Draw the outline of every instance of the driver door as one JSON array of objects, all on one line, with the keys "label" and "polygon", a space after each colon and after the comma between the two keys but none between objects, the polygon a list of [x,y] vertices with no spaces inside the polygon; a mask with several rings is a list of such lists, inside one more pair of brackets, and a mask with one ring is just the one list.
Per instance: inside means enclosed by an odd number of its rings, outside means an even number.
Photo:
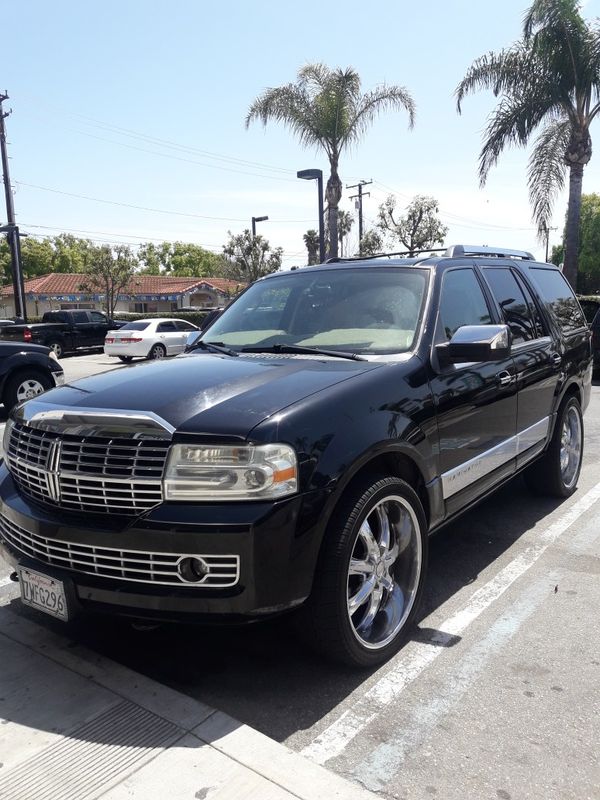
[{"label": "driver door", "polygon": [[[431,360],[432,372],[431,385],[437,416],[439,451],[439,473],[442,479],[442,490],[448,515],[477,498],[485,489],[511,474],[516,468],[517,385],[514,359],[510,356],[501,361],[451,364],[443,360],[443,348],[434,347]],[[467,266],[443,271],[435,334],[435,345],[444,345],[462,325],[485,325],[494,322],[489,305],[477,274],[472,267]]]}]

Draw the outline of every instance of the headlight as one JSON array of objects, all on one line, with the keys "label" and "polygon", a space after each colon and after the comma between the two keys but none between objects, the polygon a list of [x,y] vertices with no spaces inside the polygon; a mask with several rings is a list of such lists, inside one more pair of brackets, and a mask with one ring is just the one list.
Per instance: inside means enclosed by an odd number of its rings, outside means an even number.
[{"label": "headlight", "polygon": [[217,500],[221,499],[236,500],[279,498],[295,493],[298,487],[296,454],[293,448],[282,444],[227,446],[193,445],[178,444],[171,447],[163,483],[165,500]]}]

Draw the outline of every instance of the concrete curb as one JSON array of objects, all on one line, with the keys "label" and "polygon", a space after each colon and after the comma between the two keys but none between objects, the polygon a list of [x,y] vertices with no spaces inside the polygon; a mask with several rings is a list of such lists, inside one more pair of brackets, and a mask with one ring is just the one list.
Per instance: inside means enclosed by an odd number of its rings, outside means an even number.
[{"label": "concrete curb", "polygon": [[[154,749],[146,762],[105,790],[100,787],[97,796],[112,800],[136,799],[177,800],[244,798],[259,798],[263,800],[280,800],[291,797],[300,800],[373,800],[375,795],[321,767],[266,736],[221,712],[94,653],[62,636],[13,613],[5,607],[0,615],[0,635],[84,679],[87,685],[95,685],[99,694],[111,693],[114,697],[113,707],[125,702],[152,714],[177,727],[180,733],[167,746]],[[37,702],[32,691],[31,701]]]}]

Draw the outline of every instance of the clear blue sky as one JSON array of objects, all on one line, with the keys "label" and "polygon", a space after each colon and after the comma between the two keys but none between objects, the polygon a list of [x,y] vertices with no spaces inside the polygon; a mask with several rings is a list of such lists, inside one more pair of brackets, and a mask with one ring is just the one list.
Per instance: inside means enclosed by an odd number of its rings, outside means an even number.
[{"label": "clear blue sky", "polygon": [[[404,85],[417,103],[417,123],[411,132],[404,113],[384,114],[359,146],[343,157],[340,168],[345,183],[374,179],[364,206],[367,225],[391,188],[403,204],[418,193],[436,196],[450,231],[446,241],[511,246],[544,254],[531,221],[525,184],[526,152],[506,152],[484,190],[478,188],[477,159],[486,118],[495,101],[484,92],[467,99],[462,117],[456,114],[452,92],[472,61],[486,51],[499,49],[518,38],[526,1],[434,0],[331,4],[309,0],[295,4],[261,0],[220,3],[142,0],[31,1],[15,8],[15,24],[5,30],[0,55],[0,88],[8,90],[13,113],[7,121],[17,217],[24,230],[44,236],[68,229],[97,240],[140,242],[147,238],[193,241],[219,251],[228,233],[249,227],[250,216],[268,214],[270,218],[258,230],[285,250],[285,264],[302,263],[305,256],[302,233],[316,224],[316,184],[295,179],[297,169],[328,166],[322,155],[304,149],[277,123],[244,129],[244,118],[250,103],[264,88],[290,82],[303,63],[320,61],[332,66],[354,66],[362,77],[364,91],[382,82]],[[596,155],[584,175],[584,192],[600,191],[600,155]],[[43,190],[32,186],[176,213],[170,214],[96,202]],[[562,229],[567,197],[557,200],[554,224]],[[587,18],[599,14],[600,0],[584,3]],[[342,208],[354,209],[345,192]]]}]

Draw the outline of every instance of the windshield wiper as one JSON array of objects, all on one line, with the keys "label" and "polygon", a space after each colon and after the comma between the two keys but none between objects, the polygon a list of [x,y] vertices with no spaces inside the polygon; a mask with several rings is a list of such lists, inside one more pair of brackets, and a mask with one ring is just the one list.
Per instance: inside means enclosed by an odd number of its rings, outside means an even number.
[{"label": "windshield wiper", "polygon": [[368,360],[363,357],[355,353],[333,350],[323,349],[314,347],[290,344],[273,344],[275,345],[242,348],[241,352],[257,353],[266,352],[298,354],[308,354],[321,355],[346,359],[362,361]]},{"label": "windshield wiper", "polygon": [[238,352],[225,346],[222,342],[207,342],[203,340],[198,340],[186,349],[186,352],[190,352],[196,349],[202,349],[211,352],[237,357],[239,354]]}]

